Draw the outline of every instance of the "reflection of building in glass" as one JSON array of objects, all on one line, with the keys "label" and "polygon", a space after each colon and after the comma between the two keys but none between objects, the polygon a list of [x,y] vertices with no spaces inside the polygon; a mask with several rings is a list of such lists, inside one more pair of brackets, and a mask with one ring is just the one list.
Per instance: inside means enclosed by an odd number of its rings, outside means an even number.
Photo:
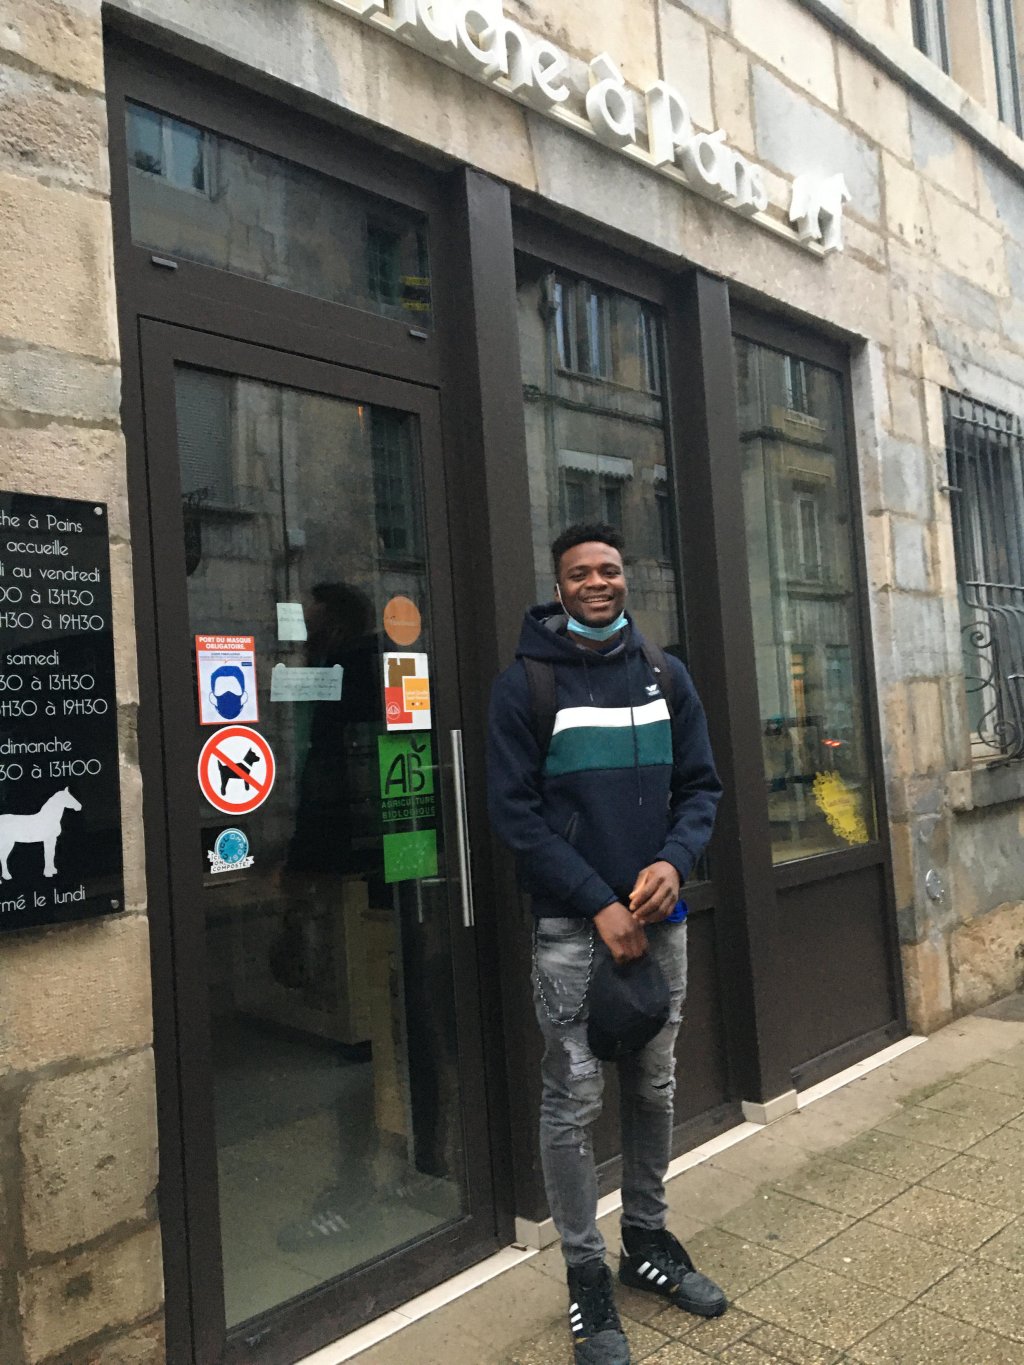
[{"label": "reflection of building in glass", "polygon": [[430,321],[430,274],[425,223],[419,215],[347,186],[343,192],[337,182],[293,163],[136,104],[128,104],[127,129],[131,183],[131,211],[133,240],[185,259],[331,301],[422,324]]},{"label": "reflection of building in glass", "polygon": [[747,540],[766,775],[776,858],[804,856],[836,846],[837,837],[811,793],[816,775],[835,772],[854,793],[868,790],[868,763],[859,680],[859,644],[848,491],[845,480],[839,380],[831,371],[794,357],[741,341],[737,347]]},{"label": "reflection of building in glass", "polygon": [[679,639],[671,508],[667,477],[661,371],[661,324],[655,308],[630,296],[520,260],[519,265],[519,313],[533,530],[533,552],[538,600],[547,600],[553,594],[549,544],[560,528],[578,521],[603,521],[620,528],[626,540],[631,610],[650,637],[668,645]]}]

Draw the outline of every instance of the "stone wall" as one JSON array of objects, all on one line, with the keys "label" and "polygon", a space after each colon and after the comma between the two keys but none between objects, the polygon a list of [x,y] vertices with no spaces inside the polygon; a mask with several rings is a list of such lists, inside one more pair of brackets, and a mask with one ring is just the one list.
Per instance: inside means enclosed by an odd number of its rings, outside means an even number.
[{"label": "stone wall", "polygon": [[154,1365],[164,1361],[161,1258],[155,1207],[157,1160],[149,958],[141,832],[141,784],[135,757],[137,694],[124,452],[119,426],[119,373],[114,298],[99,0],[4,0],[0,5],[0,460],[0,487],[33,493],[105,500],[110,510],[125,843],[126,912],[106,920],[0,937],[0,1360],[5,1365]]},{"label": "stone wall", "polygon": [[949,508],[940,389],[950,386],[1024,415],[1024,144],[912,46],[909,0],[632,0],[627,8],[568,0],[505,0],[508,16],[557,43],[570,57],[580,90],[589,58],[606,49],[635,86],[662,77],[680,87],[699,126],[724,128],[731,143],[765,167],[774,204],[783,204],[789,181],[817,155],[821,170],[842,169],[853,193],[845,227],[846,251],[824,262],[315,0],[238,0],[219,7],[181,0],[122,0],[131,12],[174,34],[167,41],[188,53],[191,40],[268,78],[311,91],[330,109],[349,110],[602,225],[599,230],[691,260],[817,326],[824,322],[853,336],[857,427],[874,636],[904,969],[912,1024],[927,1031],[1021,977],[1006,971],[1011,944],[995,923],[1013,924],[1024,886],[995,898],[971,883],[970,869],[1010,853],[1000,831],[1024,809],[1024,780],[1006,786],[1000,805],[963,817],[946,788],[970,763]]},{"label": "stone wall", "polygon": [[[823,261],[314,0],[113,0],[185,54],[246,67],[259,84],[307,90],[326,116],[351,112],[601,225],[601,231],[721,273],[781,310],[861,339],[854,352],[855,410],[899,916],[911,1020],[927,1030],[1022,981],[1024,889],[1017,867],[1024,830],[1024,785],[1015,774],[974,789],[963,692],[941,408],[944,384],[1024,414],[1024,146],[909,46],[908,0],[630,0],[629,7],[581,0],[507,0],[506,12],[584,61],[606,48],[635,84],[665,77],[689,96],[697,123],[724,127],[732,143],[764,166],[776,201],[815,147],[828,169],[843,169],[853,191],[843,253]],[[4,488],[103,499],[111,506],[128,910],[95,924],[0,938],[0,1358],[4,1365],[136,1365],[163,1360],[147,931],[135,734],[137,698],[112,269],[99,0],[0,0],[0,459]],[[872,42],[874,54],[842,33],[846,21]]]}]

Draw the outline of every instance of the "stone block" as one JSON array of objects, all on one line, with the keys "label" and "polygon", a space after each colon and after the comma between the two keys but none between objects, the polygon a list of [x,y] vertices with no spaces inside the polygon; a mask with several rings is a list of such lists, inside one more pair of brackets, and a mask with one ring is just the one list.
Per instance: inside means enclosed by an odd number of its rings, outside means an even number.
[{"label": "stone block", "polygon": [[882,152],[882,163],[885,191],[886,224],[890,232],[911,247],[915,253],[932,251],[933,239],[931,225],[928,219],[922,180],[916,172],[906,167],[887,152]]},{"label": "stone block", "polygon": [[728,9],[728,0],[670,0],[670,3],[680,4],[687,9],[714,23],[719,27],[724,29],[728,27],[729,20]]},{"label": "stone block", "polygon": [[738,42],[816,99],[834,109],[838,108],[839,100],[832,35],[826,27],[793,0],[731,0],[732,32]]},{"label": "stone block", "polygon": [[89,1060],[150,1044],[152,1034],[151,977],[147,922],[142,916],[120,916],[61,927],[50,931],[0,939],[0,978],[3,982],[4,1001],[0,1035],[0,1072],[35,1070],[55,1062],[76,1059]]},{"label": "stone block", "polygon": [[5,287],[0,293],[0,336],[108,361],[117,355],[110,212],[107,203],[70,190],[44,186],[24,177],[0,173],[0,239],[4,244]]},{"label": "stone block", "polygon": [[148,1049],[84,1071],[35,1084],[28,1091],[22,1106],[20,1129],[23,1170],[22,1217],[28,1254],[55,1253],[91,1240],[127,1221],[144,1221],[146,1202],[155,1189],[157,1174],[156,1110],[152,1054]]},{"label": "stone block", "polygon": [[0,426],[0,463],[4,471],[4,486],[18,491],[103,502],[108,506],[108,523],[112,535],[124,538],[128,536],[128,514],[125,481],[125,454],[123,437],[118,431],[52,424],[45,426],[10,427]]},{"label": "stone block", "polygon": [[890,824],[890,837],[894,886],[897,908],[902,909],[913,904],[915,895],[915,887],[911,828],[906,821]]},{"label": "stone block", "polygon": [[953,995],[958,1014],[971,1012],[1007,994],[1024,988],[1024,901],[1001,904],[988,913],[961,926],[953,932],[950,942],[950,956],[953,978]]},{"label": "stone block", "polygon": [[505,13],[531,31],[541,33],[562,49],[586,60],[602,52],[608,52],[619,65],[627,81],[643,89],[658,78],[655,0],[634,0],[628,5],[614,4],[595,6],[587,0],[561,0],[554,6],[533,5],[526,0],[511,0],[505,4]]},{"label": "stone block", "polygon": [[109,162],[107,148],[105,107],[100,94],[57,89],[50,78],[10,68],[0,68],[0,168],[19,174],[44,177],[50,182],[107,193],[109,189]]},{"label": "stone block", "polygon": [[[119,1243],[53,1263],[32,1267],[20,1276],[20,1297],[27,1365],[33,1365],[59,1353],[68,1351],[74,1344],[121,1325],[132,1325],[156,1312],[161,1305],[163,1285],[159,1230],[153,1226]],[[80,1361],[81,1355],[76,1353],[69,1358]]]},{"label": "stone block", "polygon": [[1007,269],[1002,234],[969,208],[961,204],[937,187],[926,182],[923,186],[924,197],[933,235],[933,247],[936,258],[946,269],[978,286],[981,290],[1000,295],[1006,294]]},{"label": "stone block", "polygon": [[[878,221],[881,212],[879,154],[870,143],[824,110],[809,102],[763,67],[754,65],[753,84],[756,140],[759,157],[791,176],[814,171],[826,176],[842,171],[851,194],[850,211],[870,221]],[[744,0],[763,10],[761,0]]]},{"label": "stone block", "polygon": [[894,373],[889,384],[889,430],[893,435],[914,445],[922,445],[924,440],[924,427],[922,413],[922,386],[913,376]]},{"label": "stone block", "polygon": [[[976,333],[998,334],[1001,329],[1000,299],[991,292],[951,272],[935,267],[927,275],[927,284],[932,302],[927,306],[930,314],[942,313],[958,327]],[[982,339],[975,337],[971,339],[976,346]]]},{"label": "stone block", "polygon": [[973,206],[977,204],[977,181],[974,154],[969,143],[955,132],[948,122],[918,101],[910,101],[910,131],[911,153],[903,159],[911,159],[917,169],[960,199]]},{"label": "stone block", "polygon": [[979,180],[979,204],[984,214],[995,220],[1002,229],[1020,245],[1024,246],[1024,189],[1019,180],[1010,176],[1001,167],[983,154],[979,154],[978,160]]},{"label": "stone block", "polygon": [[102,91],[104,83],[102,36],[99,0],[4,0],[0,0],[0,51],[80,86]]},{"label": "stone block", "polygon": [[[660,0],[659,17],[661,40],[661,65],[664,79],[684,96],[692,118],[699,127],[711,132],[716,126],[712,102],[708,31],[703,23],[677,5]],[[728,124],[722,124],[729,140],[732,134]]]},{"label": "stone block", "polygon": [[953,1015],[953,1001],[948,948],[944,938],[937,936],[917,943],[901,945],[901,953],[905,996],[909,1023],[914,1032],[925,1034],[934,1032],[950,1021]]},{"label": "stone block", "polygon": [[895,80],[841,41],[838,45],[838,58],[842,113],[872,139],[905,160],[910,160],[910,117],[906,92]]},{"label": "stone block", "polygon": [[[160,1319],[94,1348],[79,1352],[75,1365],[167,1365],[164,1324]],[[74,1365],[68,1360],[67,1365]]]},{"label": "stone block", "polygon": [[912,771],[916,775],[946,771],[947,765],[947,733],[941,685],[935,679],[913,681],[908,684],[910,729],[910,744]]},{"label": "stone block", "polygon": [[913,517],[924,523],[930,520],[933,501],[931,461],[918,444],[886,438],[881,441],[882,471],[882,492],[886,509],[891,512]]},{"label": "stone block", "polygon": [[750,67],[746,55],[725,38],[713,33],[710,36],[710,57],[714,116],[716,125],[726,130],[728,139],[732,145],[751,156],[755,154],[755,141],[752,117],[750,82]]},{"label": "stone block", "polygon": [[893,556],[893,580],[897,588],[912,591],[927,591],[929,587],[929,569],[927,529],[922,523],[893,516],[890,520],[891,541]]},{"label": "stone block", "polygon": [[115,364],[99,364],[89,359],[52,350],[17,349],[4,354],[0,370],[0,409],[49,416],[116,423],[119,417],[120,371]]},{"label": "stone block", "polygon": [[132,911],[143,911],[147,905],[146,866],[146,841],[143,820],[143,786],[141,772],[136,764],[122,761],[120,771],[125,908]]},{"label": "stone block", "polygon": [[916,595],[894,592],[891,598],[893,636],[898,648],[898,655],[880,662],[880,671],[886,676],[885,670],[891,667],[894,675],[886,681],[919,677],[937,678],[948,672],[950,667],[942,605],[937,599]]}]

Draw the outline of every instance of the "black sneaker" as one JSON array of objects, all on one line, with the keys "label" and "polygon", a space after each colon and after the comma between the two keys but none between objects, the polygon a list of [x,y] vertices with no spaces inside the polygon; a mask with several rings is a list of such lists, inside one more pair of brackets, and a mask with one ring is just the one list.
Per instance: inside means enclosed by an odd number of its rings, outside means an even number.
[{"label": "black sneaker", "polygon": [[624,1245],[621,1252],[619,1275],[620,1281],[629,1287],[654,1293],[669,1300],[681,1309],[705,1318],[721,1317],[728,1305],[726,1295],[714,1282],[696,1270],[690,1257],[679,1241],[668,1230],[650,1231],[623,1229],[624,1242],[630,1242],[630,1250]]},{"label": "black sneaker", "polygon": [[629,1347],[615,1306],[611,1273],[602,1261],[594,1261],[580,1267],[569,1267],[567,1276],[570,1299],[569,1318],[574,1347],[575,1365],[630,1365]]}]

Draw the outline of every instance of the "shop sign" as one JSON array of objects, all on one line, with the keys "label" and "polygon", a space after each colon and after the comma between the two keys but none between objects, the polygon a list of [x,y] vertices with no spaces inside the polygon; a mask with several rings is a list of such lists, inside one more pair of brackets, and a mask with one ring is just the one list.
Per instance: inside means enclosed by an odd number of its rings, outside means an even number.
[{"label": "shop sign", "polygon": [[792,183],[787,225],[767,212],[770,203],[763,170],[727,143],[725,130],[703,132],[694,128],[684,95],[660,79],[639,92],[627,85],[613,56],[603,52],[589,62],[589,88],[580,109],[575,108],[569,58],[554,44],[505,17],[499,0],[322,0],[328,4],[485,83],[582,134],[589,136],[765,227],[822,254],[842,249],[842,210],[851,197],[842,174],[803,174]]},{"label": "shop sign", "polygon": [[118,911],[123,905],[119,768],[107,513],[105,505],[68,499],[40,497],[0,492],[0,931],[55,924]]}]

